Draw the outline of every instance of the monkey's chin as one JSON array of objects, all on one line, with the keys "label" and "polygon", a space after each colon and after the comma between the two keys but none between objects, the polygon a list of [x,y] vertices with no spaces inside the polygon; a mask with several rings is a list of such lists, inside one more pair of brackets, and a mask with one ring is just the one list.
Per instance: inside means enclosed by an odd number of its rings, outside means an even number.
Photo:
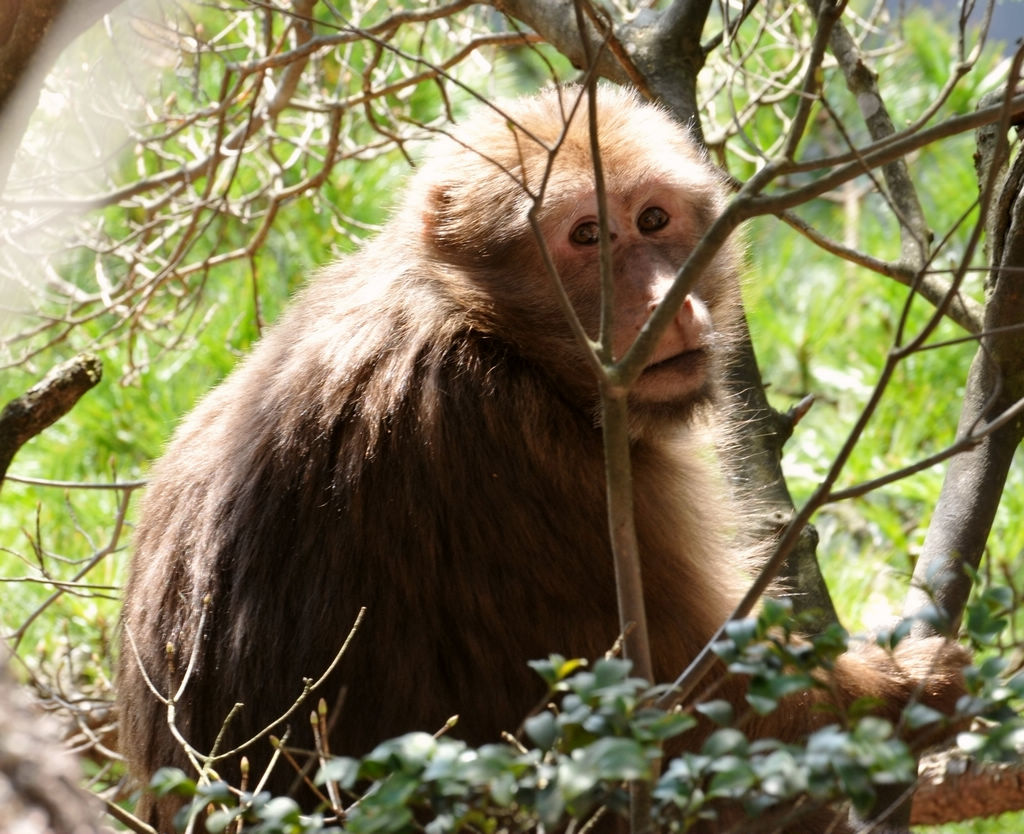
[{"label": "monkey's chin", "polygon": [[703,417],[717,398],[710,351],[691,351],[649,366],[640,376],[630,392],[629,403],[629,431],[632,438],[638,441],[644,438],[654,439]]}]

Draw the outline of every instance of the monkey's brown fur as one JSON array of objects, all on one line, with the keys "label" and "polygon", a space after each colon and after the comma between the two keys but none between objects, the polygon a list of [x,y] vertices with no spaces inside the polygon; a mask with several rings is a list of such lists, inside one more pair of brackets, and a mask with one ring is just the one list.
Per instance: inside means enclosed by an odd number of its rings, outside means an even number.
[{"label": "monkey's brown fur", "polygon": [[[136,553],[126,593],[119,687],[122,748],[136,777],[144,781],[160,766],[187,762],[167,726],[167,709],[145,685],[139,663],[162,696],[174,695],[191,660],[194,664],[176,710],[177,726],[191,745],[209,751],[235,701],[245,705],[231,721],[220,749],[227,749],[271,723],[332,660],[363,605],[367,618],[339,667],[320,692],[335,709],[331,751],[359,754],[380,740],[414,729],[434,730],[458,713],[455,735],[481,743],[515,728],[543,691],[525,661],[555,652],[594,659],[618,637],[615,584],[609,546],[595,378],[567,325],[526,217],[553,149],[562,137],[538,215],[547,245],[585,329],[596,336],[599,304],[597,249],[589,239],[597,214],[585,106],[564,126],[578,89],[507,103],[501,113],[484,109],[423,163],[394,219],[362,251],[317,275],[244,363],[186,419],[152,475],[135,541]],[[728,500],[708,449],[721,402],[716,383],[738,313],[736,252],[727,246],[699,279],[631,395],[636,516],[656,677],[668,681],[684,668],[734,606],[750,566],[732,540],[743,522]],[[600,135],[613,239],[616,293],[615,351],[623,352],[724,200],[719,180],[682,128],[629,93],[609,88],[600,93]],[[928,642],[904,645],[901,657],[844,655],[831,682],[841,702],[872,693],[898,708],[921,685],[924,699],[948,708],[956,693],[958,655]],[[801,706],[765,718],[759,732],[794,739],[822,720]],[[291,744],[311,747],[306,706],[291,721]],[[257,774],[270,749],[262,740],[246,751]],[[170,806],[149,808],[161,830],[168,830]],[[743,683],[726,680],[724,693],[739,703]],[[285,790],[292,776],[281,766],[272,787]],[[235,765],[222,762],[217,770],[236,779]]]}]

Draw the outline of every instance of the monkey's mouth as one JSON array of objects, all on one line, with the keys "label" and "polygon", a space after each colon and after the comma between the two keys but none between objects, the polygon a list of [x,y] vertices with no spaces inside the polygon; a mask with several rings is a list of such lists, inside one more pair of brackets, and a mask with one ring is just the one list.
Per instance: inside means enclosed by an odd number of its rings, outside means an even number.
[{"label": "monkey's mouth", "polygon": [[704,373],[709,356],[709,350],[703,347],[684,351],[678,354],[651,364],[644,369],[642,376],[657,374],[668,372],[684,376],[691,376]]},{"label": "monkey's mouth", "polygon": [[637,381],[633,391],[635,401],[639,403],[691,403],[703,399],[707,390],[710,370],[709,366],[711,352],[706,346],[684,351],[654,363],[645,368]]}]

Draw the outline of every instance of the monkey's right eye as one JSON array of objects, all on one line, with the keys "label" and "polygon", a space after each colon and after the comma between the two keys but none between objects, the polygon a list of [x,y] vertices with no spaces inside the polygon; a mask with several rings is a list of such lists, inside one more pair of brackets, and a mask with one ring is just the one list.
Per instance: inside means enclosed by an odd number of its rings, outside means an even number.
[{"label": "monkey's right eye", "polygon": [[599,224],[595,221],[584,221],[573,228],[569,236],[572,243],[583,246],[589,246],[596,245],[599,241],[600,237]]},{"label": "monkey's right eye", "polygon": [[663,209],[655,205],[644,210],[638,218],[637,225],[641,232],[648,233],[657,231],[665,227],[669,221],[669,214]]}]

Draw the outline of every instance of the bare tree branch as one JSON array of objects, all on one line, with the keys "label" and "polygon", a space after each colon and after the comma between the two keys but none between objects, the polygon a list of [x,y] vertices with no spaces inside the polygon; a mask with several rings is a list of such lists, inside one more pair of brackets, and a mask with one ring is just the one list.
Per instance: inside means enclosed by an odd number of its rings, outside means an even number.
[{"label": "bare tree branch", "polygon": [[9,402],[0,413],[0,484],[13,457],[22,445],[51,425],[70,410],[82,395],[97,384],[102,376],[102,365],[96,357],[86,354],[74,358],[55,368],[42,380],[21,396]]},{"label": "bare tree branch", "polygon": [[[855,96],[859,109],[873,139],[877,141],[894,135],[895,128],[878,88],[877,77],[866,64],[862,53],[842,21],[837,21],[830,32],[830,48],[843,71],[850,92]],[[921,205],[904,157],[900,157],[882,167],[896,215],[900,223],[903,261],[908,268],[916,272],[923,268],[928,254],[930,235]],[[823,5],[822,0],[809,0],[810,5],[818,15]]]},{"label": "bare tree branch", "polygon": [[[958,433],[965,436],[992,422],[1024,399],[1024,272],[1024,154],[1018,152],[1007,173],[1001,175],[1008,154],[1007,117],[979,136],[979,184],[982,194],[981,205],[991,207],[987,222],[992,265],[986,288],[985,331],[969,373]],[[1014,455],[1024,438],[1024,420],[1019,417],[986,435],[977,446],[951,461],[914,575],[904,610],[912,614],[933,606],[951,625],[959,622],[972,582],[962,567],[978,568]],[[1011,79],[1015,78],[1024,57],[1024,49],[1016,55]],[[1006,100],[1015,86],[1012,82],[1001,97]]]},{"label": "bare tree branch", "polygon": [[936,825],[995,816],[1024,808],[1024,770],[1019,763],[984,762],[972,759],[955,750],[946,750],[922,758],[913,800],[910,822],[914,825]]}]

